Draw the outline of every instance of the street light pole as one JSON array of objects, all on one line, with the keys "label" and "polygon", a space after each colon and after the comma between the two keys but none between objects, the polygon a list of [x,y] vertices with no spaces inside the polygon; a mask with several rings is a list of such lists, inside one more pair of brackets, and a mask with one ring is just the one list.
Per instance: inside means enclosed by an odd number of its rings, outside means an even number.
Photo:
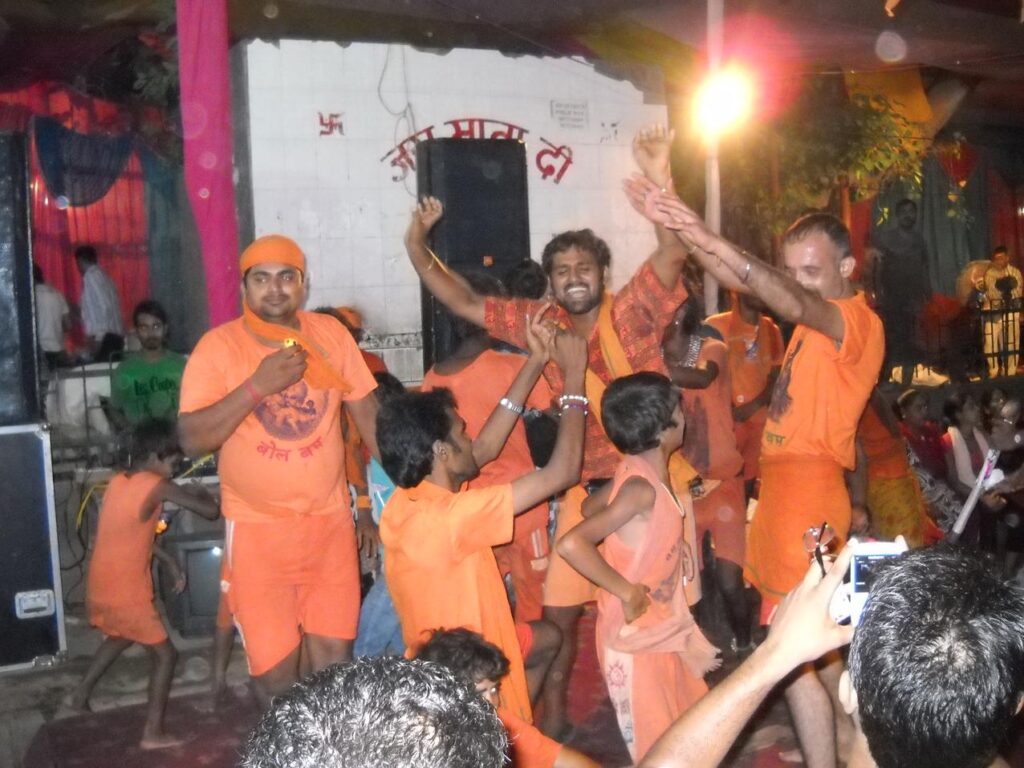
[{"label": "street light pole", "polygon": [[[716,132],[707,138],[706,175],[706,199],[705,220],[708,227],[717,234],[721,232],[721,191],[718,152],[719,139]],[[707,0],[707,35],[708,77],[713,78],[720,71],[723,45],[723,0]],[[718,304],[718,282],[710,272],[705,270],[703,279],[706,314],[715,314],[719,311]]]}]

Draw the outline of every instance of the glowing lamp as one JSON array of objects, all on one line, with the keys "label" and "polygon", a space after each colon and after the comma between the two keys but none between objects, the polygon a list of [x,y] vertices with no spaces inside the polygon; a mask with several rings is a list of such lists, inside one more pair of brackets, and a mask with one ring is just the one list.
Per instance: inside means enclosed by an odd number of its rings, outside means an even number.
[{"label": "glowing lamp", "polygon": [[753,98],[753,86],[749,76],[735,67],[727,67],[710,76],[698,90],[695,100],[695,115],[697,123],[704,135],[711,138],[719,136],[745,120],[750,115]]}]

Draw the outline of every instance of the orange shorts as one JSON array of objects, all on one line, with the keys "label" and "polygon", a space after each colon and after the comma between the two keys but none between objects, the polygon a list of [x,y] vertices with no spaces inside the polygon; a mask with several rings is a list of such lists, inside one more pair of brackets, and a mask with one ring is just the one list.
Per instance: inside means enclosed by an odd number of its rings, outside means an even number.
[{"label": "orange shorts", "polygon": [[743,458],[744,463],[743,472],[743,480],[752,480],[760,475],[759,463],[762,438],[766,420],[767,410],[763,408],[745,422],[735,422],[734,431],[737,447]]},{"label": "orange shorts", "polygon": [[145,645],[157,645],[168,640],[167,632],[153,602],[122,605],[110,605],[87,600],[87,607],[90,624],[98,629],[106,636],[126,639]]},{"label": "orange shorts", "polygon": [[697,533],[696,546],[699,565],[703,569],[703,548],[702,544],[705,533],[710,530],[716,557],[727,560],[742,568],[744,564],[746,531],[746,509],[744,483],[742,476],[723,481],[707,495],[693,502]]},{"label": "orange shorts", "polygon": [[226,555],[229,573],[228,605],[241,635],[252,676],[259,676],[273,668],[300,645],[302,633],[338,639],[354,639],[357,627],[360,599],[359,571],[354,526],[351,516],[345,513],[276,519],[265,522],[228,521]]}]

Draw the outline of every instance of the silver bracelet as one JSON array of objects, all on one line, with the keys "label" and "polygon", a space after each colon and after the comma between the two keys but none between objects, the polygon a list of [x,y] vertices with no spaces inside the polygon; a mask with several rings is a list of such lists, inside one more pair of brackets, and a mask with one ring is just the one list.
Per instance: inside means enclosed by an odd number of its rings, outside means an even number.
[{"label": "silver bracelet", "polygon": [[695,334],[691,337],[686,357],[684,359],[682,365],[686,368],[694,368],[697,364],[703,343],[703,339]]},{"label": "silver bracelet", "polygon": [[499,402],[500,406],[505,408],[518,416],[522,415],[525,409],[524,405],[520,405],[513,402],[508,397],[503,397]]},{"label": "silver bracelet", "polygon": [[742,284],[746,284],[749,279],[751,271],[751,262],[747,261],[744,274],[740,279]]},{"label": "silver bracelet", "polygon": [[589,400],[585,395],[564,394],[558,397],[558,404],[560,408],[565,407],[567,403],[575,402],[583,404],[585,406],[589,406]]}]

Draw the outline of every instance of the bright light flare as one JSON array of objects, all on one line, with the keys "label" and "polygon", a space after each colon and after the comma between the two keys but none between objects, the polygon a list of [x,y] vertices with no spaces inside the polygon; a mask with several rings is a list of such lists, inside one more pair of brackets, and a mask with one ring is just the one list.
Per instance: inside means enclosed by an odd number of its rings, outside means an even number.
[{"label": "bright light flare", "polygon": [[702,133],[709,138],[717,137],[745,121],[752,111],[754,89],[751,77],[736,66],[730,66],[722,69],[707,79],[698,90],[695,100],[695,119]]}]

